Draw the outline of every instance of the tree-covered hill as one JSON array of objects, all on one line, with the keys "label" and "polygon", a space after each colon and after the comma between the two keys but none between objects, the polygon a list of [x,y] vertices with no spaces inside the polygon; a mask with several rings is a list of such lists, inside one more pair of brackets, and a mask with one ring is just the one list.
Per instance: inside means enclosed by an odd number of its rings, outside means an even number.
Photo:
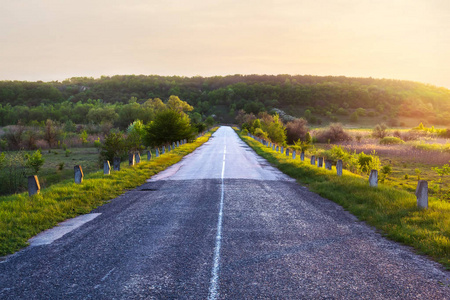
[{"label": "tree-covered hill", "polygon": [[[119,75],[110,77],[104,76],[98,79],[82,77],[76,77],[60,82],[40,82],[0,81],[0,118],[5,115],[5,108],[11,112],[17,106],[20,111],[33,110],[34,105],[46,110],[54,110],[61,106],[73,105],[95,100],[98,105],[117,104],[127,104],[132,97],[140,104],[151,98],[168,99],[170,95],[174,95],[194,106],[196,111],[204,116],[216,115],[219,121],[232,121],[237,111],[243,109],[247,112],[257,113],[277,108],[295,117],[306,116],[311,123],[341,121],[357,122],[362,118],[374,118],[401,125],[399,120],[411,118],[435,125],[450,125],[450,90],[420,83],[408,81],[382,79],[300,75],[240,75],[205,77],[197,77],[126,75]],[[16,112],[17,117],[1,120],[0,125],[7,125],[25,117]]]}]

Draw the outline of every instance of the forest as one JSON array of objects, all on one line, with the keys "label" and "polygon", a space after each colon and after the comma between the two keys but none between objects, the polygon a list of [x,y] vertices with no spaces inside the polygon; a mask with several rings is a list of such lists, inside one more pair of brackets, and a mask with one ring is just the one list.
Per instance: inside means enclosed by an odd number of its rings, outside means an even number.
[{"label": "forest", "polygon": [[150,111],[146,111],[146,102],[156,99],[166,100],[173,94],[195,107],[190,117],[206,119],[210,115],[218,122],[233,123],[237,112],[242,109],[247,113],[271,112],[275,109],[281,110],[280,116],[304,117],[312,125],[328,124],[334,122],[353,123],[357,124],[362,120],[373,120],[372,125],[383,121],[391,126],[411,126],[408,119],[414,119],[415,124],[422,122],[426,125],[450,125],[450,90],[416,82],[384,79],[299,75],[240,75],[205,77],[191,77],[144,75],[117,75],[98,78],[76,77],[59,82],[0,81],[0,126],[15,125],[20,121],[27,124],[33,121],[42,122],[48,119],[64,123],[70,121],[76,124],[90,124],[111,123],[116,127],[124,128],[137,119],[143,120]]}]

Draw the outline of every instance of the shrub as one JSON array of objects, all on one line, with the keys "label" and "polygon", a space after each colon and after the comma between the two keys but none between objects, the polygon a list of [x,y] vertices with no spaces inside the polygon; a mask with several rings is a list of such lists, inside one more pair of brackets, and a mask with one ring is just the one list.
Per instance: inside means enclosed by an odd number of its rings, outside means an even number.
[{"label": "shrub", "polygon": [[355,123],[356,122],[358,121],[359,117],[357,112],[353,112],[355,113],[351,114],[350,119],[350,121]]},{"label": "shrub", "polygon": [[308,130],[307,123],[308,123],[305,119],[301,118],[299,118],[286,124],[286,134],[287,142],[288,144],[292,144],[296,141],[300,139],[301,140],[305,140],[305,135],[307,134]]},{"label": "shrub", "polygon": [[[117,133],[111,132],[105,138],[103,145],[102,145],[99,157],[99,161],[100,165],[103,165],[103,161],[106,160],[112,162],[114,157],[118,157],[122,156],[125,151],[125,144],[123,136],[121,133]],[[66,154],[67,156],[67,151]]]},{"label": "shrub", "polygon": [[383,145],[389,145],[404,144],[405,142],[401,139],[397,137],[391,136],[393,137],[385,137],[380,140],[380,144]]},{"label": "shrub", "polygon": [[27,158],[26,166],[30,167],[34,172],[34,174],[37,174],[42,166],[44,164],[45,160],[42,156],[40,150],[36,150],[31,156],[27,154],[25,156],[26,160]]},{"label": "shrub", "polygon": [[348,111],[347,110],[343,108],[339,108],[336,112],[336,114],[343,115],[348,115]]},{"label": "shrub", "polygon": [[383,123],[381,124],[377,124],[373,130],[372,135],[373,137],[378,138],[383,138],[387,136],[388,134],[387,129],[388,127]]},{"label": "shrub", "polygon": [[358,154],[358,158],[359,170],[362,173],[367,174],[372,170],[378,170],[379,168],[379,163],[380,165],[379,159],[374,151],[371,155],[368,155],[363,152],[362,152]]},{"label": "shrub", "polygon": [[340,123],[332,123],[328,128],[323,131],[319,132],[317,136],[316,137],[319,142],[326,143],[333,143],[345,141],[349,141],[352,139],[350,135],[345,131]]},{"label": "shrub", "polygon": [[256,128],[254,132],[254,135],[260,138],[264,139],[268,139],[268,134],[265,132],[260,128]]}]

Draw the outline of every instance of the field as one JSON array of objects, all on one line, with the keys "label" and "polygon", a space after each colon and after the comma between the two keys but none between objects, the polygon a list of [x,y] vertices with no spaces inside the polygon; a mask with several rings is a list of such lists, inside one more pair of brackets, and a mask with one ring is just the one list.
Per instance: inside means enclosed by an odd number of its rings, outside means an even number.
[{"label": "field", "polygon": [[[395,145],[381,145],[379,139],[371,137],[372,130],[366,129],[346,129],[354,139],[352,141],[335,143],[352,152],[369,154],[375,151],[376,155],[380,157],[381,166],[390,165],[392,168],[392,172],[386,179],[384,183],[411,192],[415,191],[419,179],[429,181],[429,192],[436,196],[440,196],[443,200],[447,201],[450,196],[446,194],[450,189],[450,174],[445,175],[441,178],[433,168],[441,168],[445,165],[450,163],[450,139],[441,138],[435,135],[424,135],[414,140]],[[334,144],[316,144],[315,147],[319,149],[330,149]],[[394,131],[405,134],[410,130],[389,130],[387,134],[392,135]],[[359,135],[359,141],[356,139]]]},{"label": "field", "polygon": [[[443,264],[446,268],[450,269],[450,202],[443,201],[435,197],[429,197],[429,208],[425,210],[417,208],[416,198],[411,190],[416,184],[415,180],[400,182],[401,172],[410,172],[411,168],[417,166],[413,164],[414,154],[407,157],[395,157],[396,162],[405,160],[406,166],[401,165],[402,170],[397,169],[398,174],[394,175],[391,182],[384,184],[380,183],[377,188],[371,188],[368,183],[367,177],[358,175],[345,170],[342,177],[337,177],[335,168],[331,171],[311,165],[307,158],[303,163],[299,159],[293,160],[292,158],[266,147],[247,136],[240,137],[251,146],[256,152],[282,171],[307,186],[312,191],[339,204],[356,216],[360,219],[377,228],[386,236],[392,239],[414,247],[419,253],[428,255]],[[392,155],[388,159],[394,160],[391,152],[386,152],[385,155]],[[399,149],[399,155],[403,154],[404,149]],[[426,164],[424,169],[428,169],[430,165]],[[326,148],[332,145],[321,145]]]},{"label": "field", "polygon": [[[127,162],[123,162],[120,171],[114,171],[109,175],[103,175],[103,171],[93,172],[86,174],[82,184],[75,184],[73,180],[73,169],[70,178],[43,189],[40,194],[29,197],[27,193],[23,193],[0,197],[0,246],[0,256],[12,253],[27,245],[27,240],[41,231],[55,226],[58,222],[86,213],[123,193],[128,189],[132,189],[144,183],[146,179],[181,160],[184,156],[193,151],[208,140],[212,133],[208,133],[192,142],[183,145],[170,152],[148,161],[144,159],[137,165],[130,167]],[[84,152],[80,149],[80,155]],[[52,162],[48,163],[52,167]]]}]

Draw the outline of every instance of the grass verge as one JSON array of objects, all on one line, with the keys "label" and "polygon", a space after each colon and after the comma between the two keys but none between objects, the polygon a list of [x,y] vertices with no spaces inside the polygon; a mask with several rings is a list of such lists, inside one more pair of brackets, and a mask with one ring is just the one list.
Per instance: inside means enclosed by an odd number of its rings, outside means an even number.
[{"label": "grass verge", "polygon": [[446,269],[450,270],[450,203],[437,200],[433,198],[429,198],[429,210],[417,209],[415,195],[406,191],[399,190],[387,185],[379,184],[378,188],[371,188],[366,180],[345,170],[342,177],[337,177],[335,167],[331,171],[311,165],[309,161],[301,162],[298,156],[296,161],[284,154],[278,153],[247,136],[240,136],[244,141],[255,150],[257,154],[263,157],[276,167],[286,174],[294,178],[300,183],[308,186],[310,190],[337,203],[360,219],[377,228],[387,237],[394,240],[414,247],[419,253],[428,255],[443,265]]},{"label": "grass verge", "polygon": [[29,197],[28,193],[24,193],[0,197],[0,256],[13,253],[26,246],[28,239],[42,231],[51,228],[61,221],[84,214],[118,196],[128,189],[132,189],[144,183],[146,179],[178,162],[185,156],[207,141],[213,132],[210,132],[190,143],[181,146],[172,151],[150,161],[144,161],[132,167],[127,166],[127,162],[121,165],[121,171],[114,171],[109,175],[105,176],[102,171],[87,174],[80,185],[73,183],[73,180],[67,180],[42,190],[40,194]]}]

